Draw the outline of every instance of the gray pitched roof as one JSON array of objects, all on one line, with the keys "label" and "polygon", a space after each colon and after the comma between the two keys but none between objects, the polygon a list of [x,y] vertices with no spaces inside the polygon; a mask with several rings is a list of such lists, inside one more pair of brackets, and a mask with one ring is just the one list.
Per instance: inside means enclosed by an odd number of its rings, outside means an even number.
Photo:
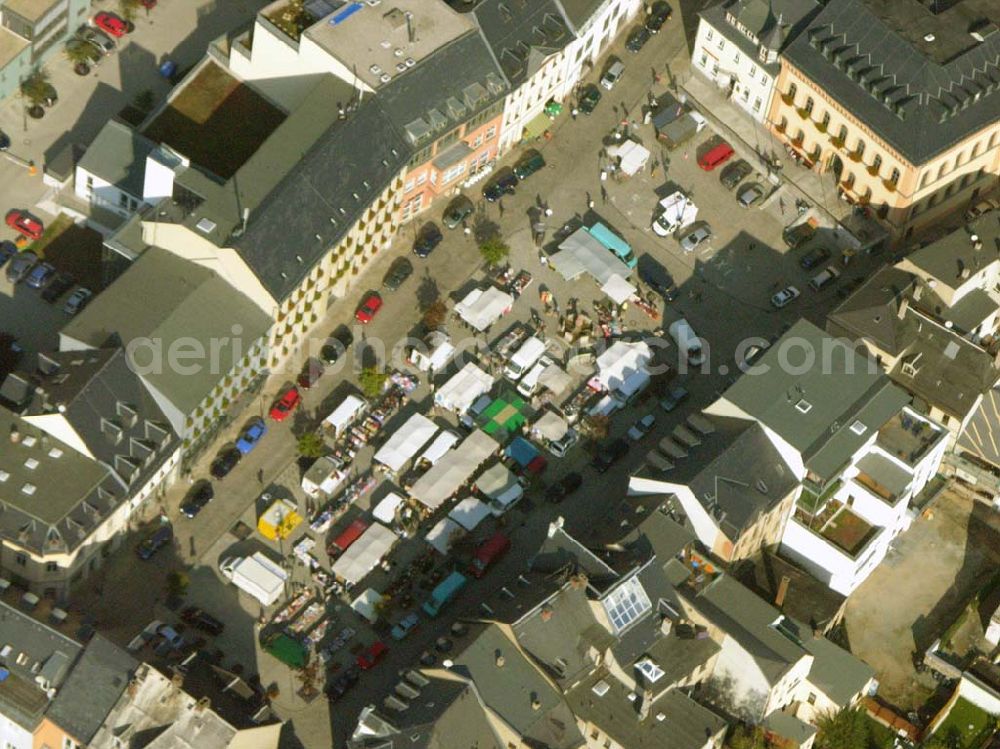
[{"label": "gray pitched roof", "polygon": [[805,649],[815,657],[809,673],[809,681],[821,689],[839,706],[845,706],[866,687],[875,674],[871,667],[847,651],[823,637],[808,637],[804,643]]},{"label": "gray pitched roof", "polygon": [[[35,398],[25,415],[30,421],[34,416],[62,419],[69,425],[95,459],[112,468],[127,483],[141,487],[177,448],[177,434],[139,376],[131,369],[124,348],[117,348],[86,351],[53,352],[40,355]],[[43,427],[47,420],[39,419],[38,424]]]},{"label": "gray pitched roof", "polygon": [[[0,502],[4,508],[0,515],[0,536],[38,553],[70,552],[81,545],[92,531],[120,506],[126,495],[125,487],[108,468],[8,411],[0,409],[0,431],[6,442],[0,453]],[[19,437],[16,443],[8,435]]]},{"label": "gray pitched roof", "polygon": [[[809,18],[817,12],[820,6],[815,0],[725,0],[699,12],[699,16],[732,43],[740,49],[741,53],[774,76],[781,66],[776,62],[767,64],[759,59],[759,43],[777,52],[804,28]],[[732,15],[757,38],[757,43],[728,21],[728,13]]]},{"label": "gray pitched roof", "polygon": [[[774,624],[782,617],[780,612],[726,574],[720,574],[698,593],[693,602],[694,606],[710,621],[739,643],[754,659],[769,682],[773,684],[793,665],[806,655],[802,645],[777,629]],[[789,621],[792,628],[798,628],[801,637],[811,636],[807,629]]]},{"label": "gray pitched roof", "polygon": [[478,33],[470,32],[438,49],[411,69],[379,89],[376,97],[387,118],[412,148],[422,148],[503,99],[508,89],[488,47]]},{"label": "gray pitched roof", "polygon": [[35,727],[49,701],[43,687],[37,683],[38,678],[46,680],[49,687],[59,689],[82,649],[80,644],[29,616],[0,601],[0,648],[10,647],[10,651],[0,658],[0,665],[9,671],[8,677],[0,683],[0,712],[30,731]]},{"label": "gray pitched roof", "polygon": [[59,691],[47,713],[48,718],[78,742],[85,745],[89,743],[127,686],[132,674],[139,664],[129,653],[97,634],[87,645],[77,663]]},{"label": "gray pitched roof", "polygon": [[88,147],[78,166],[89,173],[97,176],[140,200],[143,198],[146,161],[147,156],[157,148],[157,144],[136,131],[130,126],[115,119],[111,119],[101,129]]},{"label": "gray pitched roof", "polygon": [[[619,745],[631,749],[703,749],[727,724],[725,720],[676,689],[670,690],[651,704],[647,717],[640,718],[638,711],[639,699],[629,699],[630,690],[605,670],[600,670],[583,681],[566,695],[575,713],[583,719],[596,725]],[[598,695],[593,688],[600,682],[604,682],[599,689],[604,695]]]},{"label": "gray pitched roof", "polygon": [[555,749],[577,747],[583,741],[572,714],[559,693],[497,625],[486,625],[477,632],[465,649],[454,658],[454,671],[474,681],[484,703],[525,738]]},{"label": "gray pitched roof", "polygon": [[488,43],[508,82],[516,88],[533,74],[549,56],[558,52],[575,38],[555,0],[534,0],[530,3],[513,3],[508,0],[483,0],[473,12],[482,33]]},{"label": "gray pitched roof", "polygon": [[899,325],[898,313],[903,299],[907,297],[914,280],[912,274],[891,265],[880,269],[863,284],[828,316],[827,329],[830,334],[851,339],[868,338],[881,349],[893,356],[901,351],[910,343],[912,330]]},{"label": "gray pitched roof", "polygon": [[[806,467],[823,479],[833,478],[869,436],[910,401],[909,396],[891,382],[874,361],[855,352],[844,341],[832,338],[806,320],[800,320],[758,361],[757,374],[743,374],[721,398],[773,431],[802,454]],[[867,428],[859,434],[850,428],[857,420]]]},{"label": "gray pitched roof", "polygon": [[604,0],[556,0],[561,8],[565,17],[569,22],[572,28],[578,32],[592,20],[596,11],[604,4]]},{"label": "gray pitched roof", "polygon": [[[964,275],[974,273],[997,261],[997,255],[1000,250],[1000,214],[988,213],[967,226],[948,233],[939,239],[910,253],[899,264],[900,268],[912,269],[924,280],[932,279],[951,288],[957,288],[965,282]],[[982,244],[978,247],[970,238],[976,235]]]},{"label": "gray pitched roof", "polygon": [[682,553],[693,543],[696,537],[692,530],[676,522],[661,506],[647,516],[628,537],[625,542],[645,550],[647,554],[655,555],[661,564],[666,564],[668,560]]},{"label": "gray pitched roof", "polygon": [[[154,366],[149,349],[143,344],[130,353],[131,361],[144,380],[161,393],[183,414],[190,414],[229,372],[236,363],[232,361],[235,348],[229,344],[219,349],[217,341],[238,341],[240,348],[239,362],[256,340],[270,330],[271,318],[264,311],[212,270],[155,246],[145,252],[112,284],[99,295],[61,331],[61,336],[93,348],[105,347],[114,335],[125,346],[138,339],[150,339],[154,345],[162,346],[162,366]],[[167,350],[176,341],[189,341],[205,352],[195,373],[168,366]],[[212,367],[208,353],[214,349],[220,353],[217,367]],[[233,325],[242,327],[241,333],[234,336]],[[195,360],[184,360],[186,366]]]},{"label": "gray pitched roof", "polygon": [[809,29],[790,42],[783,54],[793,65],[912,164],[919,165],[1000,119],[1000,69],[996,63],[1000,50],[1000,34],[990,34],[979,44],[967,33],[977,18],[999,19],[994,0],[967,0],[936,16],[925,3],[909,0],[874,5],[864,0],[832,0],[809,24]]},{"label": "gray pitched roof", "polygon": [[618,576],[615,570],[562,528],[561,521],[557,521],[550,529],[538,552],[529,561],[530,569],[542,572],[554,572],[569,567],[578,569],[586,573],[591,583],[598,585],[615,580]]}]

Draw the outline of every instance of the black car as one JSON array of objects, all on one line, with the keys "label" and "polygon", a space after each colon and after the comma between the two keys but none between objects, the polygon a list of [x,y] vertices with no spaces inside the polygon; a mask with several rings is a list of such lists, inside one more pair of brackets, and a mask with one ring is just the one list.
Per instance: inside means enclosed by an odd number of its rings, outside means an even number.
[{"label": "black car", "polygon": [[327,695],[331,700],[335,700],[341,697],[357,682],[360,675],[360,668],[356,665],[351,665],[346,671],[327,685],[326,690]]},{"label": "black car", "polygon": [[606,443],[599,448],[591,463],[596,470],[601,473],[605,472],[615,463],[627,454],[629,448],[627,443],[623,438],[619,438]]},{"label": "black car", "polygon": [[644,26],[636,26],[630,33],[626,42],[626,49],[632,52],[639,52],[650,38],[651,34],[649,30]]},{"label": "black car", "polygon": [[401,287],[404,282],[412,275],[413,269],[412,263],[406,258],[400,257],[392,263],[383,280],[383,286],[388,289],[394,291]]},{"label": "black car", "polygon": [[313,387],[319,381],[325,370],[323,363],[318,359],[310,356],[304,364],[296,380],[297,385],[300,389],[307,390]]},{"label": "black car", "polygon": [[354,341],[353,335],[347,327],[342,325],[332,333],[326,344],[322,348],[320,352],[320,357],[325,364],[334,364],[349,350]]},{"label": "black car", "polygon": [[72,276],[64,273],[58,273],[55,277],[42,292],[41,296],[46,302],[53,303],[73,286],[75,282]]},{"label": "black car", "polygon": [[811,270],[824,262],[830,258],[830,252],[824,247],[815,247],[805,254],[800,260],[800,265],[803,270]]},{"label": "black car", "polygon": [[582,485],[583,480],[581,475],[575,472],[571,472],[562,477],[558,481],[547,488],[545,495],[547,500],[554,503],[558,503],[571,494]]},{"label": "black car", "polygon": [[595,84],[591,83],[586,85],[581,91],[578,100],[578,108],[580,112],[588,115],[592,113],[601,99],[602,95],[600,90]]},{"label": "black car", "polygon": [[189,518],[193,518],[214,498],[214,490],[210,482],[206,480],[198,483],[189,491],[187,496],[180,506],[180,510],[182,514]]},{"label": "black car", "polygon": [[413,247],[413,251],[418,257],[425,258],[430,254],[443,239],[442,233],[435,223],[431,222],[423,227],[418,235]]},{"label": "black car", "polygon": [[136,548],[136,552],[140,559],[145,561],[151,559],[159,549],[171,542],[173,538],[172,528],[168,525],[162,525],[141,541]]},{"label": "black car", "polygon": [[665,23],[672,15],[672,10],[669,4],[663,0],[653,3],[650,13],[645,22],[645,26],[648,31],[653,34],[658,33]]},{"label": "black car", "polygon": [[483,189],[483,194],[486,199],[491,202],[495,202],[501,198],[506,194],[514,194],[518,183],[518,178],[509,170],[499,174],[490,181]]},{"label": "black car", "polygon": [[732,190],[750,174],[754,171],[752,167],[746,160],[740,159],[739,160],[726,166],[722,171],[720,175],[720,183],[727,189]]},{"label": "black car", "polygon": [[0,151],[7,151],[11,144],[11,140],[9,136],[4,132],[0,129]]},{"label": "black car", "polygon": [[224,478],[233,470],[240,460],[242,453],[234,447],[222,450],[213,461],[210,468],[210,472],[213,477],[220,480]]},{"label": "black car", "polygon": [[183,622],[198,629],[213,635],[219,635],[223,632],[225,627],[224,623],[196,606],[188,606],[181,611],[180,617]]}]

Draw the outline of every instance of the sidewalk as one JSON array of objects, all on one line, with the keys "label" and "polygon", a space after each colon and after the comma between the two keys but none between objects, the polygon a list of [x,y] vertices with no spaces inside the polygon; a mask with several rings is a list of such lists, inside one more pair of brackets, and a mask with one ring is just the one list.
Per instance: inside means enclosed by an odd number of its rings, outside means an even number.
[{"label": "sidewalk", "polygon": [[851,215],[851,206],[840,199],[830,178],[804,167],[785,157],[784,146],[767,128],[753,120],[728,100],[721,90],[692,70],[680,85],[681,89],[706,117],[757,156],[758,168],[766,172],[763,156],[774,155],[781,159],[782,166],[780,174],[784,181],[810,201],[824,215],[824,219],[834,225]]}]

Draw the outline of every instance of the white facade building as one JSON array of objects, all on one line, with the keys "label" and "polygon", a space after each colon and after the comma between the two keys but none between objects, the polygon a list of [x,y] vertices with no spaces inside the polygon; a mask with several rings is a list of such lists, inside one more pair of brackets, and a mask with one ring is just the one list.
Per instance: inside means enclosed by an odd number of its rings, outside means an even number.
[{"label": "white facade building", "polygon": [[765,123],[780,68],[777,55],[802,21],[820,7],[812,0],[783,0],[779,2],[766,2],[762,0],[729,0],[702,11],[692,53],[692,68],[707,78],[726,93],[730,100],[758,122]]}]

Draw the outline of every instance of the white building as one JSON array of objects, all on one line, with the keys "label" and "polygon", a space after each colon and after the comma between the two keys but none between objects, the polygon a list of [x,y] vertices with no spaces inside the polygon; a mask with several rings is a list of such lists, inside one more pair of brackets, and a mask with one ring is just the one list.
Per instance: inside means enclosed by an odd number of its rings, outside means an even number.
[{"label": "white building", "polygon": [[753,119],[763,123],[767,116],[780,66],[777,56],[785,44],[820,7],[814,0],[726,0],[700,12],[700,19],[692,54],[692,68],[709,79]]},{"label": "white building", "polygon": [[877,364],[805,321],[800,321],[746,374],[705,410],[707,414],[759,422],[801,486],[794,510],[781,538],[782,551],[834,590],[849,595],[883,559],[892,540],[910,525],[909,503],[936,473],[948,443],[948,431],[907,407],[911,396],[890,381]]}]

